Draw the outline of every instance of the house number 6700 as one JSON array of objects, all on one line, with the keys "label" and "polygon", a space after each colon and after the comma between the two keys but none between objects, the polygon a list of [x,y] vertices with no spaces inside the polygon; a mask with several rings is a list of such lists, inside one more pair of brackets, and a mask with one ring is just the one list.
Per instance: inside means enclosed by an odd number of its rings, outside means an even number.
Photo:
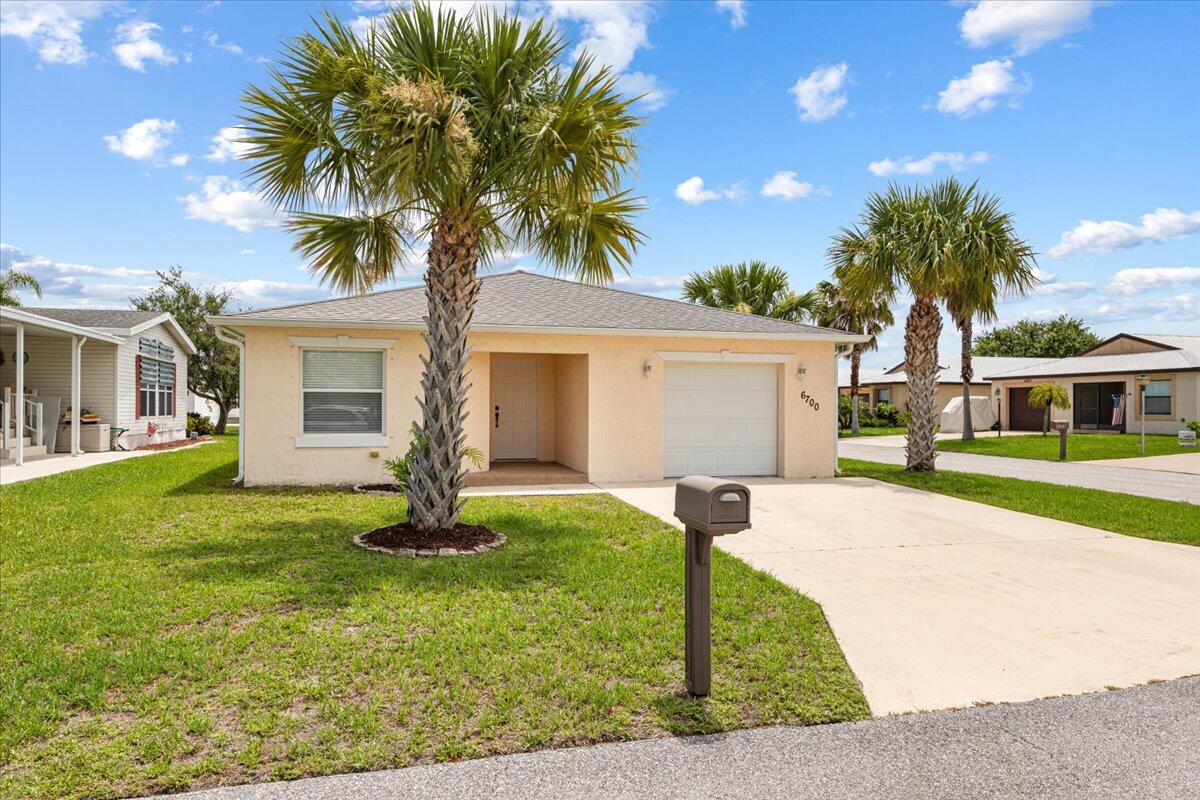
[{"label": "house number 6700", "polygon": [[808,391],[802,391],[800,396],[801,400],[814,410],[819,411],[820,405],[818,401],[811,395],[806,392]]}]

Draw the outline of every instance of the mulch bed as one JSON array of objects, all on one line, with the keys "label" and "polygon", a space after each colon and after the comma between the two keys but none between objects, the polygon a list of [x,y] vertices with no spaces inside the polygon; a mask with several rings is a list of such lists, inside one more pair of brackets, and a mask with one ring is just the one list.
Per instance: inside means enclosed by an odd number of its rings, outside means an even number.
[{"label": "mulch bed", "polygon": [[506,536],[485,526],[460,523],[450,530],[429,532],[415,530],[408,522],[376,529],[355,537],[355,543],[370,549],[403,556],[461,555],[485,552],[498,547],[506,541]]},{"label": "mulch bed", "polygon": [[193,440],[188,438],[180,439],[166,442],[156,443],[138,446],[133,450],[140,451],[154,451],[174,449],[189,446],[212,438],[206,435]]},{"label": "mulch bed", "polygon": [[358,485],[354,487],[355,492],[377,494],[377,493],[396,494],[402,494],[401,490],[393,484],[368,484],[364,485]]}]

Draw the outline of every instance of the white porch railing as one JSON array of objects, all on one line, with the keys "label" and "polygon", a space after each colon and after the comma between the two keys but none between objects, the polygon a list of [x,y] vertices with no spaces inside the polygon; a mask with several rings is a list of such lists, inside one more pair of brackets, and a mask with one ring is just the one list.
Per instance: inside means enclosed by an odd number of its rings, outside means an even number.
[{"label": "white porch railing", "polygon": [[44,430],[44,421],[43,416],[44,404],[25,396],[23,403],[22,435],[28,437],[33,445],[45,445]]},{"label": "white porch railing", "polygon": [[36,400],[36,395],[24,397],[18,414],[16,398],[10,388],[4,387],[3,401],[0,401],[0,450],[8,450],[10,446],[10,439],[29,437],[31,445],[45,445],[44,404]]}]

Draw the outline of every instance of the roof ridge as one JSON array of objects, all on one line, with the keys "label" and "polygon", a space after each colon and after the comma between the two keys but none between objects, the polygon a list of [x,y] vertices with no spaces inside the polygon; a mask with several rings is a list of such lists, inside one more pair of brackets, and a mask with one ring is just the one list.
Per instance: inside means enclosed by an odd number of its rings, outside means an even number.
[{"label": "roof ridge", "polygon": [[342,295],[315,300],[251,309],[234,313],[229,316],[247,316],[264,312],[319,305],[334,302],[358,298],[403,292],[423,288],[419,285],[404,287],[398,287],[365,293],[357,295]]}]

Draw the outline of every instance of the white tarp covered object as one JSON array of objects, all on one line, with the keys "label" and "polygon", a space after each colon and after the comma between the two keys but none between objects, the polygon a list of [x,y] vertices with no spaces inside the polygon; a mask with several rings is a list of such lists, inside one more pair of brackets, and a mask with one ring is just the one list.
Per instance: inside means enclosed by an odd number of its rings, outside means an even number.
[{"label": "white tarp covered object", "polygon": [[[970,396],[972,430],[978,431],[991,429],[997,420],[989,398],[985,396]],[[963,400],[961,396],[953,397],[942,411],[940,417],[940,431],[944,433],[961,433],[963,429]]]}]

